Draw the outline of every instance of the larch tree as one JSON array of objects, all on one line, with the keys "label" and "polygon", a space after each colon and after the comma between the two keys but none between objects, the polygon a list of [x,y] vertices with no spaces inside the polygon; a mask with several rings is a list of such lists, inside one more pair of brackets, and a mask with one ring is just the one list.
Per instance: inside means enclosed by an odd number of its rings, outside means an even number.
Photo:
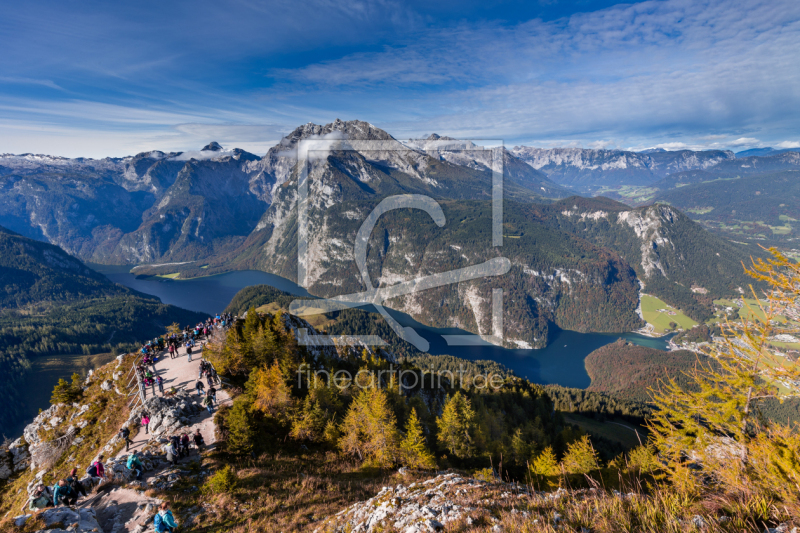
[{"label": "larch tree", "polygon": [[339,441],[339,445],[343,452],[353,455],[373,466],[381,468],[389,468],[397,462],[399,455],[398,445],[399,437],[395,416],[391,409],[385,392],[376,388],[363,389],[352,402],[340,429],[342,435]]},{"label": "larch tree", "polygon": [[754,304],[744,300],[740,321],[727,321],[722,325],[723,335],[705,348],[706,360],[700,360],[688,374],[689,386],[679,386],[675,379],[668,379],[652,396],[658,411],[648,422],[660,457],[667,462],[667,473],[674,487],[690,496],[713,492],[738,495],[758,493],[798,505],[796,496],[800,483],[800,433],[796,424],[765,419],[760,410],[766,401],[776,402],[800,393],[800,369],[782,350],[776,335],[796,335],[798,330],[800,287],[800,265],[771,248],[771,258],[754,260],[746,272],[769,287],[761,295],[750,285],[749,292]]},{"label": "larch tree", "polygon": [[464,397],[459,390],[446,401],[441,417],[437,418],[438,439],[441,446],[455,456],[462,459],[471,457],[475,449],[473,435],[475,424],[475,413],[468,398]]},{"label": "larch tree", "polygon": [[403,464],[408,467],[420,469],[433,469],[437,466],[434,457],[428,450],[425,444],[425,439],[422,426],[418,417],[415,409],[412,408],[406,426],[405,436],[400,444],[400,452]]}]

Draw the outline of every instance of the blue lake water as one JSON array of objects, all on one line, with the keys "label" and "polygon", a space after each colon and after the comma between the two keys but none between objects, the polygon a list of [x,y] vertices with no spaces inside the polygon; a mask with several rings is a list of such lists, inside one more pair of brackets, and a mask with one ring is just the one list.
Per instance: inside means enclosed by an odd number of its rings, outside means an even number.
[{"label": "blue lake water", "polygon": [[[544,384],[558,384],[569,387],[586,388],[591,384],[583,361],[590,352],[621,337],[634,343],[658,349],[666,349],[668,337],[656,339],[632,333],[607,334],[595,333],[582,333],[560,330],[551,335],[551,342],[546,348],[538,350],[507,349],[488,344],[477,346],[448,346],[441,335],[462,335],[470,333],[453,328],[434,328],[420,324],[406,314],[388,310],[402,326],[414,327],[430,344],[430,353],[436,355],[447,354],[472,360],[486,359],[497,361],[533,382]],[[155,279],[138,279],[130,272],[130,266],[89,265],[113,281],[141,292],[159,297],[162,302],[195,311],[213,314],[224,310],[238,291],[252,285],[265,284],[299,296],[308,296],[307,291],[285,278],[258,271],[240,271],[187,280]],[[34,357],[32,362],[34,370],[27,378],[26,421],[12,428],[3,428],[7,435],[19,436],[25,424],[37,413],[38,409],[48,407],[51,390],[60,377],[68,379],[74,371],[84,376],[87,371],[111,360],[114,354],[101,354],[92,356],[59,354]]]},{"label": "blue lake water", "polygon": [[[404,326],[414,327],[430,344],[430,353],[436,355],[447,354],[472,360],[487,359],[496,361],[508,367],[519,375],[537,383],[548,384],[554,383],[570,387],[584,388],[589,386],[590,380],[584,366],[584,358],[594,350],[612,342],[621,337],[634,343],[654,348],[666,349],[668,337],[656,339],[632,333],[582,333],[560,330],[551,335],[551,342],[546,348],[538,350],[508,349],[488,344],[477,346],[448,346],[441,335],[468,334],[468,332],[452,328],[434,328],[420,324],[407,315],[394,311],[389,312]],[[238,271],[207,277],[184,280],[158,279],[136,279],[127,266],[90,265],[113,281],[147,294],[158,296],[163,302],[196,311],[212,314],[223,310],[239,290],[252,285],[265,284],[299,296],[309,296],[305,289],[282,277],[258,271]]]}]

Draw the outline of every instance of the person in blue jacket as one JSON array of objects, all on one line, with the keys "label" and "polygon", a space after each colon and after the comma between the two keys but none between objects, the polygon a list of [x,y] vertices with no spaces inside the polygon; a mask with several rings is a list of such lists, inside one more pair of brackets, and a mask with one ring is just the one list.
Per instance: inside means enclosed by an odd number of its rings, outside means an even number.
[{"label": "person in blue jacket", "polygon": [[67,506],[75,505],[77,501],[77,495],[71,487],[67,484],[65,480],[60,480],[53,488],[53,503],[56,508],[61,503]]},{"label": "person in blue jacket", "polygon": [[126,465],[128,469],[134,471],[137,481],[142,479],[143,466],[135,450],[128,458]]},{"label": "person in blue jacket", "polygon": [[154,525],[154,531],[157,533],[171,533],[175,531],[177,527],[172,513],[169,509],[169,502],[163,502],[160,506],[159,512],[155,515],[153,523]]}]

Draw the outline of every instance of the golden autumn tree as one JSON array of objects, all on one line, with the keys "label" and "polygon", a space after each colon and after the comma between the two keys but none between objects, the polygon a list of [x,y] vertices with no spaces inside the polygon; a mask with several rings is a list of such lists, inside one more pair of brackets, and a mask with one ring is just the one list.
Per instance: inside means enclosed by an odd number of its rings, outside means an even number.
[{"label": "golden autumn tree", "polygon": [[340,448],[346,453],[356,456],[370,465],[382,468],[392,467],[399,459],[399,436],[395,417],[389,405],[387,395],[382,389],[370,388],[361,391],[351,404],[340,429],[342,435],[339,441]]},{"label": "golden autumn tree", "polygon": [[764,418],[762,408],[766,402],[779,402],[788,396],[800,394],[800,371],[796,362],[791,361],[776,343],[776,335],[792,335],[798,332],[798,300],[800,296],[800,266],[774,249],[770,249],[771,258],[754,260],[746,271],[767,288],[760,291],[751,286],[748,291],[755,303],[743,302],[742,318],[735,322],[726,321],[722,326],[723,336],[705,348],[705,358],[699,358],[694,369],[687,373],[689,384],[681,386],[673,379],[667,380],[652,398],[658,410],[648,422],[658,454],[666,463],[667,472],[674,488],[689,496],[712,492],[733,495],[760,493],[797,506],[797,494],[800,489],[800,432],[797,425]]}]

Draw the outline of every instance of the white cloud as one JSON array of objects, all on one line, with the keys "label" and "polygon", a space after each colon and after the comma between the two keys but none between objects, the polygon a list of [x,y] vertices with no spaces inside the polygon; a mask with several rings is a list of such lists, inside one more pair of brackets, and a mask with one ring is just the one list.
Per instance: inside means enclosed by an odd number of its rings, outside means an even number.
[{"label": "white cloud", "polygon": [[760,145],[760,141],[755,138],[750,138],[742,137],[728,143],[732,146],[738,147],[741,146],[755,146]]},{"label": "white cloud", "polygon": [[800,148],[800,141],[785,141],[778,143],[776,146],[779,148],[785,149],[796,148]]},{"label": "white cloud", "polygon": [[[408,13],[401,4],[381,0],[338,3],[328,0],[316,0],[311,9],[280,0],[278,7],[240,0],[250,17],[241,17],[241,10],[210,3],[186,13],[157,11],[151,19],[124,25],[95,10],[68,27],[74,36],[94,35],[95,43],[79,39],[62,48],[29,37],[24,29],[54,33],[64,26],[62,20],[0,20],[1,29],[28,43],[42,75],[27,73],[32,61],[13,63],[14,54],[0,56],[0,67],[8,83],[69,86],[59,78],[47,79],[61,62],[90,57],[74,68],[104,74],[96,91],[60,101],[13,97],[0,91],[0,120],[12,129],[0,131],[1,151],[30,151],[77,156],[125,155],[146,150],[196,150],[211,140],[260,154],[299,123],[328,121],[337,116],[366,119],[402,139],[433,131],[460,138],[502,138],[508,145],[727,148],[758,145],[793,146],[800,124],[800,66],[796,52],[800,47],[800,3],[795,0],[663,0],[627,4],[547,22],[538,19],[514,25],[468,21],[440,28]],[[290,47],[295,55],[308,57],[325,45],[327,59],[344,43],[368,43],[373,27],[397,29],[399,36],[384,48],[365,45],[360,52],[299,67],[260,71],[246,61]],[[196,23],[198,13],[207,11],[219,19],[213,30],[195,35],[191,24],[180,24],[167,53],[155,46],[155,36],[183,14]],[[108,92],[110,101],[95,101],[96,94]],[[119,39],[128,46],[99,46]],[[223,77],[230,61],[233,79]],[[302,31],[303,39],[287,38]]]},{"label": "white cloud", "polygon": [[617,145],[613,141],[607,140],[599,140],[593,141],[587,144],[588,147],[594,149],[608,149],[613,148]]}]

